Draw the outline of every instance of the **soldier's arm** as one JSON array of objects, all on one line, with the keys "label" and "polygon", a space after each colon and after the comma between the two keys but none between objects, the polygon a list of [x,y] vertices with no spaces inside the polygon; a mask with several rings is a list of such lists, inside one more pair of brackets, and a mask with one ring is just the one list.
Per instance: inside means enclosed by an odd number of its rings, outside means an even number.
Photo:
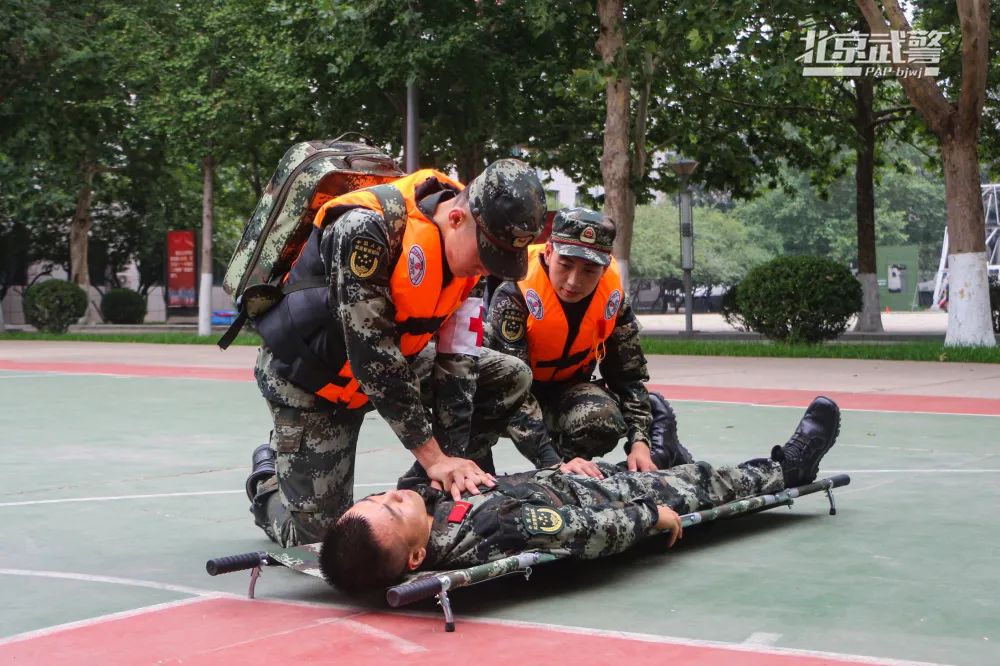
[{"label": "soldier's arm", "polygon": [[488,325],[484,344],[491,349],[517,357],[525,363],[529,363],[529,353],[526,334],[528,311],[527,306],[522,295],[515,284],[511,282],[505,282],[492,297],[487,319]]},{"label": "soldier's arm", "polygon": [[521,407],[508,424],[507,434],[515,445],[519,452],[537,468],[548,467],[562,463],[562,459],[552,443],[551,438],[545,426],[541,407],[534,395],[529,393]]},{"label": "soldier's arm", "polygon": [[324,230],[321,249],[331,288],[330,306],[338,308],[334,315],[341,323],[352,373],[377,410],[408,449],[417,448],[432,438],[432,431],[420,399],[419,382],[399,348],[389,284],[392,268],[401,251],[401,237],[387,232],[382,216],[370,210],[359,208],[347,212]]},{"label": "soldier's arm", "polygon": [[631,306],[631,299],[627,298],[616,320],[616,325],[606,344],[606,354],[600,365],[601,376],[606,380],[608,388],[620,399],[622,413],[628,429],[626,449],[635,441],[648,441],[652,416],[648,402],[648,394],[645,384],[649,379],[647,363],[640,344],[640,325]]},{"label": "soldier's arm", "polygon": [[483,321],[482,298],[469,297],[444,324],[437,335],[436,355],[432,378],[432,388],[434,395],[434,414],[437,437],[445,453],[460,456],[466,455],[471,429],[473,402],[478,380],[478,361],[482,345],[481,334]]},{"label": "soldier's arm", "polygon": [[561,555],[592,559],[623,552],[639,541],[652,534],[660,517],[658,508],[652,498],[644,497],[628,503],[611,503],[587,507],[566,505],[557,509],[564,525],[556,534],[546,534],[537,529],[533,530],[530,521],[531,507],[522,511],[522,524],[529,537],[528,548],[539,548]]},{"label": "soldier's arm", "polygon": [[[514,283],[506,282],[498,288],[491,300],[485,344],[491,349],[514,356],[530,365],[526,331],[528,310],[522,294]],[[534,395],[529,395],[520,409],[509,424],[508,433],[520,453],[538,468],[548,467],[562,462],[545,427],[541,408]]]}]

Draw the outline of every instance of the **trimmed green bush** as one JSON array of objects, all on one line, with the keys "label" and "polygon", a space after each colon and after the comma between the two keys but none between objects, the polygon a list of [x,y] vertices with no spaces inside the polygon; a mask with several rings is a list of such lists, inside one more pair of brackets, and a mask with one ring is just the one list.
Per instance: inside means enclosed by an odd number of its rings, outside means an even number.
[{"label": "trimmed green bush", "polygon": [[720,311],[725,321],[731,326],[738,330],[745,331],[750,331],[749,327],[739,310],[737,298],[739,283],[732,285],[726,290],[721,299],[720,306]]},{"label": "trimmed green bush", "polygon": [[849,319],[860,311],[862,306],[862,290],[860,284],[846,266],[827,258],[804,256],[783,256],[774,259],[753,269],[739,285],[735,300],[739,314],[751,329],[770,339],[794,343],[815,343],[836,338],[846,330]]},{"label": "trimmed green bush", "polygon": [[133,290],[122,288],[113,288],[102,297],[101,306],[101,312],[106,322],[114,324],[142,324],[147,312],[147,306],[145,298]]},{"label": "trimmed green bush", "polygon": [[26,321],[40,331],[55,333],[64,333],[69,327],[83,316],[87,309],[87,294],[83,289],[74,283],[63,280],[49,280],[32,285],[24,294],[23,307]]}]

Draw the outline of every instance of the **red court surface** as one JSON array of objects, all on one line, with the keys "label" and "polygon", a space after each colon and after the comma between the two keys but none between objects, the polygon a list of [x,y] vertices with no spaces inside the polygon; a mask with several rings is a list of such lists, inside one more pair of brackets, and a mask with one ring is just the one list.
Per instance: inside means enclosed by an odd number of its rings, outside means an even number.
[{"label": "red court surface", "polygon": [[[54,362],[20,361],[0,359],[0,371],[35,372],[92,375],[98,374],[134,377],[148,377],[202,379],[228,381],[253,381],[253,369],[242,369],[195,366]],[[824,393],[837,401],[841,408],[851,410],[914,412],[937,414],[985,415],[1000,415],[1000,399],[992,398],[910,395],[880,393],[857,393],[841,391],[830,391]],[[816,391],[793,389],[695,386],[683,385],[649,384],[650,388],[661,391],[668,399],[793,407],[805,407],[816,395]]]},{"label": "red court surface", "polygon": [[340,608],[232,598],[204,598],[127,613],[0,641],[0,662],[14,664],[43,664],[50,666],[165,664],[307,664],[334,663],[354,666],[425,664],[446,659],[493,664],[522,664],[535,662],[543,656],[551,666],[626,663],[631,666],[662,665],[820,666],[835,664],[900,664],[904,662],[751,646],[722,646],[704,642],[524,624],[459,619],[457,632],[445,633],[440,618],[370,612],[356,612]]}]

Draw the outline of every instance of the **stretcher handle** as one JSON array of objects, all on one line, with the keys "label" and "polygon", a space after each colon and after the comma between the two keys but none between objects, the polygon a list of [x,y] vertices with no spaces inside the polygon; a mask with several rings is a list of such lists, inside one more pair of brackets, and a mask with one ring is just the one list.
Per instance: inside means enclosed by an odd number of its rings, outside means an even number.
[{"label": "stretcher handle", "polygon": [[261,564],[263,560],[267,565],[271,563],[267,552],[249,552],[241,554],[221,557],[210,559],[206,562],[206,569],[209,575],[213,576],[243,570],[251,569]]},{"label": "stretcher handle", "polygon": [[436,576],[430,576],[392,587],[387,590],[386,599],[389,606],[395,608],[434,596],[442,591],[442,581]]},{"label": "stretcher handle", "polygon": [[832,483],[832,488],[841,487],[849,484],[851,480],[850,476],[847,474],[838,474],[828,478]]}]

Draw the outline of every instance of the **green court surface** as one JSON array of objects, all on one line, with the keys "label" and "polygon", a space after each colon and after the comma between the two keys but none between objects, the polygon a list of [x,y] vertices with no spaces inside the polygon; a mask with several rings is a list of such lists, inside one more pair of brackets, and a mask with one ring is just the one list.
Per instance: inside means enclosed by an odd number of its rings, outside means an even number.
[{"label": "green court surface", "polygon": [[[794,507],[689,529],[680,544],[668,552],[661,538],[619,557],[593,562],[561,562],[539,567],[528,580],[514,576],[452,593],[457,618],[477,617],[908,660],[975,665],[1000,663],[1000,569],[998,417],[844,411],[842,432],[820,473],[850,472],[852,484],[836,493],[839,514],[831,517],[822,494],[800,499]],[[245,572],[211,578],[203,570],[206,558],[266,548],[269,542],[252,524],[243,487],[251,450],[268,437],[269,417],[253,382],[0,372],[4,470],[0,487],[0,578],[4,590],[0,616],[0,638],[183,598],[209,590],[245,594],[248,580]],[[802,409],[676,401],[681,437],[697,458],[723,465],[767,454],[773,444],[784,442],[797,424]],[[356,496],[389,488],[410,460],[387,426],[371,413],[363,429],[357,465]],[[349,601],[316,579],[271,567],[257,584],[257,597],[385,609],[379,599]],[[495,455],[501,472],[526,468],[511,444],[503,440]],[[416,610],[435,612],[428,602]]]}]

